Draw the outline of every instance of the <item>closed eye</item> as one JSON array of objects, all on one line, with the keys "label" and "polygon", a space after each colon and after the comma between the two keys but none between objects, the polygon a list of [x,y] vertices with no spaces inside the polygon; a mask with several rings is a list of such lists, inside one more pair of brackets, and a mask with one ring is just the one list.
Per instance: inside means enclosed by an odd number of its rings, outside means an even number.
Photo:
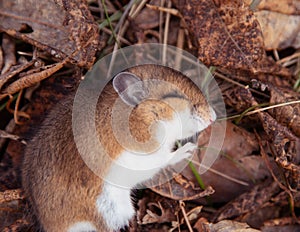
[{"label": "closed eye", "polygon": [[180,94],[176,91],[169,93],[162,96],[162,99],[173,98],[183,99],[187,100],[187,98],[183,95]]}]

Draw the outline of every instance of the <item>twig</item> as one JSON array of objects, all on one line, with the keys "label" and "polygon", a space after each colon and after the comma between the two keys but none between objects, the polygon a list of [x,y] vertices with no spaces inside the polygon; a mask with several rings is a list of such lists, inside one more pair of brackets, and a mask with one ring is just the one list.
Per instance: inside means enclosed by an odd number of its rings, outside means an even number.
[{"label": "twig", "polygon": [[[163,19],[164,13],[163,11],[159,11],[159,43],[163,43],[163,34],[162,36],[163,28]],[[160,7],[164,7],[165,1],[166,0],[161,0],[160,3]],[[149,9],[151,9],[150,7]]]},{"label": "twig", "polygon": [[[137,7],[134,12],[133,11],[130,15],[130,17],[135,18],[137,15],[146,4],[146,2],[149,0],[143,0]],[[133,2],[135,2],[134,0]]]},{"label": "twig", "polygon": [[[254,110],[249,112],[243,115],[246,116],[253,115],[253,114],[264,111],[275,108],[286,106],[294,104],[299,104],[300,102],[300,100],[297,100],[288,102],[282,103],[280,103],[270,106]],[[223,119],[227,120],[237,118],[241,116],[243,114],[237,114],[239,115],[234,115],[229,117],[217,119],[219,120],[217,121],[221,120],[225,120]]]},{"label": "twig", "polygon": [[19,125],[21,124],[18,120],[18,116],[21,116],[25,118],[30,119],[30,116],[24,112],[22,111],[18,111],[19,104],[20,100],[20,94],[22,94],[22,92],[21,90],[17,96],[17,100],[15,106],[15,108],[13,109],[10,108],[11,103],[12,103],[15,98],[11,95],[7,95],[9,96],[9,100],[7,102],[6,107],[7,111],[13,114],[14,116],[15,123]]},{"label": "twig", "polygon": [[[167,52],[166,54],[167,46],[166,46],[167,44],[169,31],[170,19],[170,13],[167,13],[166,17],[165,26],[164,34],[163,43],[164,44],[163,49],[163,56],[162,61],[165,66],[166,63],[166,56]],[[168,3],[168,8],[170,8],[172,3],[171,2],[170,0]]]},{"label": "twig", "polygon": [[5,131],[1,130],[0,131],[0,138],[6,138],[4,139],[8,138],[13,140],[20,141],[22,143],[26,145],[27,144],[25,140],[21,139],[19,136],[12,134],[9,133]]},{"label": "twig", "polygon": [[279,61],[280,59],[277,49],[275,49],[273,50],[273,54],[274,56],[276,61]]},{"label": "twig", "polygon": [[181,49],[183,50],[184,41],[184,37],[185,33],[183,28],[181,27],[182,25],[183,20],[181,18],[180,23],[180,27],[177,38],[177,42],[176,47],[180,49],[177,49],[178,53],[176,56],[175,61],[175,69],[180,70],[180,65],[182,58],[181,52],[182,53]]},{"label": "twig", "polygon": [[154,10],[160,11],[171,14],[178,17],[182,17],[181,16],[180,12],[176,9],[175,9],[168,7],[167,8],[154,5],[146,4],[147,7]]},{"label": "twig", "polygon": [[284,58],[275,62],[278,64],[284,64],[286,62],[296,58],[300,57],[300,52],[296,52],[298,53],[295,53],[290,56]]},{"label": "twig", "polygon": [[191,226],[188,218],[184,207],[185,207],[185,203],[181,200],[179,201],[179,205],[185,220],[187,225],[190,232],[193,232],[193,230]]}]

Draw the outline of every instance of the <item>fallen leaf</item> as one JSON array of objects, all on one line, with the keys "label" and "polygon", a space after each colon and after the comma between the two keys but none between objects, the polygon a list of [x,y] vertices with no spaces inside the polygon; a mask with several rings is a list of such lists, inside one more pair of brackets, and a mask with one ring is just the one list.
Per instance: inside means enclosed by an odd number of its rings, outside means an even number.
[{"label": "fallen leaf", "polygon": [[[152,211],[149,209],[146,210],[147,213],[146,214],[143,218],[141,222],[141,224],[145,225],[146,224],[157,223],[161,223],[168,222],[175,219],[174,216],[175,216],[173,212],[170,212],[170,210],[165,210],[159,202],[155,203],[148,203],[148,207],[150,208],[154,208],[156,209]],[[158,213],[154,212],[157,211],[158,211]]]},{"label": "fallen leaf", "polygon": [[[247,5],[255,11],[254,13],[256,17],[260,24],[264,38],[265,49],[268,50],[279,49],[277,50],[284,49],[289,47],[300,48],[300,29],[299,25],[300,21],[300,2],[297,0],[279,0],[275,1],[271,0],[259,0],[261,1],[244,0]],[[253,4],[253,2],[257,2],[257,4]]]},{"label": "fallen leaf", "polygon": [[260,73],[270,73],[288,76],[290,75],[288,70],[278,65],[267,57],[264,50],[264,44],[263,37],[260,26],[253,13],[242,1],[236,0],[213,1],[211,0],[185,0],[181,1],[177,0],[173,1],[182,14],[186,22],[189,31],[198,49],[198,56],[200,60],[208,66],[219,66],[223,68],[248,70],[255,74]]},{"label": "fallen leaf", "polygon": [[280,190],[276,182],[270,183],[270,180],[259,185],[257,185],[250,190],[250,191],[240,195],[232,201],[228,203],[224,206],[216,213],[214,221],[218,221],[226,219],[231,218],[237,217],[248,212],[254,211],[258,209],[263,206],[263,204],[270,200],[273,195]]},{"label": "fallen leaf", "polygon": [[[244,0],[246,4],[250,6],[251,5],[254,3],[254,8],[255,6],[254,10],[270,10],[276,12],[293,15],[299,15],[300,13],[300,7],[299,0],[275,0],[277,1],[271,0],[261,0],[257,1],[249,0]],[[257,4],[255,4],[256,1]]]},{"label": "fallen leaf", "polygon": [[223,220],[225,221],[221,221],[215,224],[210,223],[205,227],[211,232],[258,232],[261,230],[257,230],[252,228],[248,225],[246,223],[236,222],[238,221]]},{"label": "fallen leaf", "polygon": [[293,47],[296,49],[300,47],[300,15],[289,15],[281,13],[270,11],[259,11],[254,13],[262,29],[264,40],[264,46],[266,50],[272,50],[276,49],[281,50],[289,47]]},{"label": "fallen leaf", "polygon": [[24,199],[23,193],[21,189],[16,189],[12,190],[7,190],[3,192],[0,192],[0,203],[8,202],[11,201]]},{"label": "fallen leaf", "polygon": [[[287,127],[281,124],[269,114],[263,111],[258,111],[257,114],[260,121],[267,136],[267,139],[272,147],[272,152],[275,158],[275,160],[281,167],[285,169],[287,176],[290,172],[290,177],[289,182],[290,186],[298,186],[300,178],[300,168],[298,164],[299,160],[300,139],[293,134]],[[258,104],[248,89],[241,88],[241,96],[245,102],[249,103],[252,106],[257,106]]]},{"label": "fallen leaf", "polygon": [[173,200],[166,198],[161,197],[157,195],[149,190],[146,190],[148,194],[144,194],[144,197],[138,201],[138,205],[139,209],[137,213],[137,215],[138,223],[142,225],[150,224],[155,223],[159,223],[170,222],[176,220],[176,215],[179,211],[179,207],[177,202]]},{"label": "fallen leaf", "polygon": [[84,0],[80,1],[70,0],[45,1],[27,0],[14,0],[8,1],[0,0],[0,30],[5,32],[11,36],[21,39],[37,47],[42,50],[46,51],[54,57],[62,60],[68,57],[82,67],[90,68],[93,64],[95,59],[95,55],[99,45],[98,27],[95,23],[91,14]]},{"label": "fallen leaf", "polygon": [[[182,176],[174,171],[171,166],[165,169],[154,178],[146,182],[145,185],[150,187],[153,191],[161,195],[169,198],[175,200],[181,200],[185,201],[198,199],[213,194],[214,192],[213,188],[209,186],[204,190],[201,190],[198,186],[198,188],[193,184],[187,180]],[[176,178],[173,178],[166,182],[165,179],[171,176],[176,176]]]},{"label": "fallen leaf", "polygon": [[[268,111],[277,121],[285,126],[286,126],[299,137],[300,137],[300,103],[296,104],[295,104],[284,106],[274,108]],[[300,94],[285,88],[279,88],[268,84],[271,95],[270,103],[273,105],[281,103],[286,103],[291,101],[298,100],[300,99]]]}]

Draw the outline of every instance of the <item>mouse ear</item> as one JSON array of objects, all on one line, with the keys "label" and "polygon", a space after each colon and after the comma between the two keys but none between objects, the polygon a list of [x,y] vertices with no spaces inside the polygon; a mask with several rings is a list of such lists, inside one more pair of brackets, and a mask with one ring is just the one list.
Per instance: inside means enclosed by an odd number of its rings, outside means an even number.
[{"label": "mouse ear", "polygon": [[137,105],[140,102],[145,98],[146,94],[146,92],[144,88],[142,80],[137,76],[131,73],[127,72],[121,72],[114,77],[113,82],[113,86],[115,90],[123,101],[125,103],[128,105],[133,106]]}]

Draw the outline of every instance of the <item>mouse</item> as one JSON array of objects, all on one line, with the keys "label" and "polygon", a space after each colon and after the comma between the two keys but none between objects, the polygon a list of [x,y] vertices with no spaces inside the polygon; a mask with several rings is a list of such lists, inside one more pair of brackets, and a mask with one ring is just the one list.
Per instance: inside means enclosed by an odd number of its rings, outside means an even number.
[{"label": "mouse", "polygon": [[[74,98],[74,93],[55,105],[45,118],[27,145],[24,155],[22,166],[22,186],[28,202],[31,213],[37,222],[41,231],[50,232],[90,232],[117,231],[128,226],[135,213],[131,192],[136,186],[154,177],[159,171],[168,166],[176,164],[190,158],[197,145],[189,141],[181,147],[174,148],[179,141],[187,140],[203,130],[216,120],[216,114],[199,89],[190,79],[180,72],[161,65],[151,64],[145,64],[129,68],[115,75],[102,91],[96,104],[95,125],[98,139],[103,147],[103,151],[96,153],[99,162],[95,164],[100,175],[92,171],[83,159],[74,140],[72,128],[72,109]],[[128,189],[117,186],[105,180],[109,176],[118,173],[118,168],[114,163],[124,165],[130,169],[155,167],[144,175],[138,175],[130,181]],[[116,102],[120,105],[115,112],[129,108],[127,129],[122,128],[122,113],[112,120]],[[93,146],[89,141],[89,135],[83,134],[82,146]],[[148,154],[137,157],[136,153]],[[118,131],[120,140],[116,134],[116,126]]]}]

